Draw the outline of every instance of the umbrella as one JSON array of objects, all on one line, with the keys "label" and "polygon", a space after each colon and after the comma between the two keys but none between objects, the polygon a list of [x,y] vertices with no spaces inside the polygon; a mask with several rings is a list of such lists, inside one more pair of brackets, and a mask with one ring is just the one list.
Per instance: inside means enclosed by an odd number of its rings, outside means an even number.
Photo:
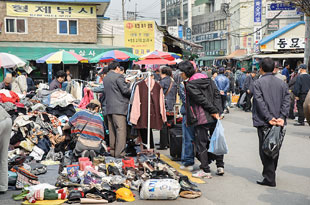
[{"label": "umbrella", "polygon": [[179,55],[174,53],[169,52],[165,52],[157,51],[158,50],[151,52],[144,55],[139,58],[142,59],[151,59],[156,58],[154,59],[161,58],[168,60],[172,60],[179,59],[180,57]]},{"label": "umbrella", "polygon": [[91,63],[105,62],[109,62],[115,60],[120,61],[137,60],[139,57],[129,52],[117,50],[112,50],[110,51],[104,52],[98,55],[90,60]]},{"label": "umbrella", "polygon": [[139,61],[134,64],[136,64],[143,65],[141,64],[150,65],[164,65],[168,64],[169,65],[176,64],[176,62],[167,60],[166,59],[158,58],[153,58],[149,59],[146,59]]},{"label": "umbrella", "polygon": [[47,55],[35,61],[38,63],[57,64],[63,63],[64,64],[76,64],[79,62],[84,63],[88,63],[88,59],[85,58],[75,53],[62,50],[63,51],[54,52]]},{"label": "umbrella", "polygon": [[3,67],[3,68],[7,68],[22,67],[26,65],[26,63],[18,57],[14,55],[7,53],[0,53],[0,68]]}]

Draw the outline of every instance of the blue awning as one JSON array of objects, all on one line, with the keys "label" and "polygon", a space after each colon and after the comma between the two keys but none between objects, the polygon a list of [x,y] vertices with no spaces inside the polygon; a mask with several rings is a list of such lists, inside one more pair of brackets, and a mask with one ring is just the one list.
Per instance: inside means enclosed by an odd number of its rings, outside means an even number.
[{"label": "blue awning", "polygon": [[278,37],[289,31],[298,26],[302,24],[306,24],[305,23],[304,21],[300,21],[293,23],[286,26],[270,35],[262,39],[259,43],[259,45],[264,45],[269,42]]}]

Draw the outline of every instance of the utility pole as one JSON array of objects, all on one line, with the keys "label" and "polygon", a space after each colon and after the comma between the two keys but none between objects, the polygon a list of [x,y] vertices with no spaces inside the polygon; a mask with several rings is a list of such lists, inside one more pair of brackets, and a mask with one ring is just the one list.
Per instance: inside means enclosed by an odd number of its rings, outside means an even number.
[{"label": "utility pole", "polygon": [[231,23],[230,19],[231,15],[229,11],[229,4],[227,3],[225,3],[224,10],[225,15],[226,13],[226,17],[227,33],[227,54],[228,56],[231,52],[231,34],[230,36],[231,30]]},{"label": "utility pole", "polygon": [[304,56],[305,54],[304,59],[304,63],[309,66],[307,66],[307,70],[309,73],[310,59],[310,16],[306,14],[305,17],[305,27],[306,31],[305,36],[305,43],[306,45],[305,44]]},{"label": "utility pole", "polygon": [[123,20],[125,20],[125,0],[122,0],[122,12]]},{"label": "utility pole", "polygon": [[135,14],[134,19],[136,22],[137,18],[137,3],[135,3],[135,11],[134,16]]}]

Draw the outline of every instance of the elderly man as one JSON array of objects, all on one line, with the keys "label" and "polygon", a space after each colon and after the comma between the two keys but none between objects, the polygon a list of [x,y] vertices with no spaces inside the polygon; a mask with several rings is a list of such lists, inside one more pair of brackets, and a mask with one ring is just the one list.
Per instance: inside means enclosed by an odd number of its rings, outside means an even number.
[{"label": "elderly man", "polygon": [[66,77],[66,73],[63,71],[58,71],[56,74],[56,78],[50,83],[49,88],[50,91],[53,90],[61,88],[60,89],[62,88],[62,84],[64,81]]},{"label": "elderly man", "polygon": [[2,89],[11,90],[12,88],[12,83],[11,85],[12,81],[12,75],[9,73],[8,73],[5,78],[3,82],[0,83],[0,89]]}]

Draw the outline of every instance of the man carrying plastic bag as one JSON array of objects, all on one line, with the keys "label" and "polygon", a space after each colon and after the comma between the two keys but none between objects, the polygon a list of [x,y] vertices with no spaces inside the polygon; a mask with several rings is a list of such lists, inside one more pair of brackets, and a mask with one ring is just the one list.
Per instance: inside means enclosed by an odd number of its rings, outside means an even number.
[{"label": "man carrying plastic bag", "polygon": [[[276,186],[276,176],[275,172],[277,168],[278,158],[279,158],[280,144],[276,145],[280,138],[280,133],[278,135],[277,140],[273,140],[276,132],[272,131],[273,135],[269,135],[271,126],[278,126],[278,134],[279,133],[283,132],[279,128],[284,126],[286,123],[286,119],[289,113],[290,103],[290,96],[287,84],[283,81],[273,75],[272,73],[274,69],[274,61],[269,58],[263,58],[260,64],[260,73],[262,77],[254,82],[254,86],[253,115],[253,125],[257,128],[259,140],[259,153],[263,166],[263,170],[262,174],[264,178],[262,181],[257,181],[257,184],[274,187]],[[268,149],[272,150],[278,148],[277,153],[269,152]],[[267,150],[264,144],[265,140],[268,148]],[[276,143],[269,143],[273,141]]]},{"label": "man carrying plastic bag", "polygon": [[218,120],[216,126],[216,127],[212,135],[208,151],[209,152],[215,155],[223,155],[228,153],[228,148],[226,142],[226,140],[224,134],[224,129],[220,120]]}]

